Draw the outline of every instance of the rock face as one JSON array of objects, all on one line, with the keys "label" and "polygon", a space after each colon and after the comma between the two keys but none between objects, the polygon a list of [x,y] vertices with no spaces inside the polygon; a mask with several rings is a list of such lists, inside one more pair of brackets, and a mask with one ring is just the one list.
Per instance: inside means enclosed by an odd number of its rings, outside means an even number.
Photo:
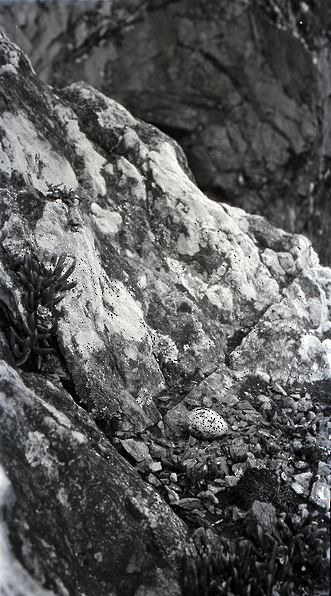
[{"label": "rock face", "polygon": [[[10,582],[21,574],[27,586],[24,594],[144,595],[179,594],[178,560],[188,542],[186,524],[170,508],[165,499],[176,501],[176,511],[202,512],[201,498],[215,515],[215,499],[209,489],[180,499],[170,483],[160,497],[156,475],[165,466],[178,466],[179,458],[167,453],[164,417],[177,424],[172,410],[182,407],[182,418],[195,407],[213,408],[231,424],[232,438],[249,429],[247,459],[236,457],[230,476],[226,459],[212,446],[223,477],[234,479],[243,495],[247,493],[240,483],[249,466],[258,468],[263,437],[270,453],[277,453],[277,437],[257,432],[264,415],[259,410],[269,398],[256,403],[252,388],[261,382],[267,395],[284,400],[278,414],[291,410],[315,433],[313,405],[309,395],[298,404],[281,386],[294,390],[298,384],[326,383],[330,375],[329,320],[331,270],[321,267],[308,239],[272,227],[264,218],[210,200],[196,187],[181,148],[165,134],[135,118],[120,105],[85,83],[75,83],[56,93],[40,82],[23,52],[2,34],[0,38],[0,125],[2,150],[0,157],[0,421],[1,504],[9,534],[0,541],[12,570]],[[18,333],[28,332],[30,305],[23,300],[24,289],[17,272],[23,256],[32,252],[47,267],[54,254],[77,258],[70,280],[78,282],[53,309],[58,322],[51,338],[53,351],[37,370],[31,357],[19,368],[12,348],[10,327]],[[0,579],[0,591],[11,596],[21,588]],[[199,475],[209,472],[199,454]],[[144,440],[156,464],[145,457]],[[196,474],[194,455],[190,465],[191,478]]]},{"label": "rock face", "polygon": [[29,54],[35,67],[43,80],[59,87],[83,79],[122,103],[136,115],[156,125],[176,138],[184,149],[199,185],[216,200],[230,202],[251,212],[266,215],[274,224],[293,232],[303,232],[312,237],[314,244],[325,263],[330,263],[331,249],[328,231],[331,224],[328,197],[330,185],[331,138],[330,133],[330,66],[328,20],[328,2],[235,1],[181,0],[174,2],[136,1],[104,2],[64,2],[59,0],[48,3],[20,3],[0,9],[0,21],[6,30]]}]

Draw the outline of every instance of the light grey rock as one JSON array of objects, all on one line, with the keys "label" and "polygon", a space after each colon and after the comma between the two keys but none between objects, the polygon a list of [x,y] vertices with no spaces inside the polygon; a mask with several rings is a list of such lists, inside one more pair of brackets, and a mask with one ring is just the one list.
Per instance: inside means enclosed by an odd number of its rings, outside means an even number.
[{"label": "light grey rock", "polygon": [[243,439],[238,437],[233,439],[230,446],[230,454],[231,458],[234,463],[238,462],[242,462],[246,460],[247,458],[247,454],[248,450],[247,446],[243,440]]},{"label": "light grey rock", "polygon": [[325,510],[329,509],[330,501],[330,490],[326,480],[323,478],[315,481],[312,487],[309,499],[312,503]]},{"label": "light grey rock", "polygon": [[330,465],[327,464],[327,463],[320,461],[318,465],[317,473],[319,476],[326,477],[330,475],[331,473]]},{"label": "light grey rock", "polygon": [[179,437],[187,434],[188,418],[189,412],[185,405],[181,401],[178,405],[170,409],[166,414],[163,420],[165,426],[166,432],[176,437]]},{"label": "light grey rock", "polygon": [[229,488],[232,488],[236,486],[240,480],[240,476],[228,475],[226,476],[225,477],[225,486]]},{"label": "light grey rock", "polygon": [[292,487],[295,492],[298,492],[294,487],[293,484],[297,485],[301,486],[303,490],[302,491],[303,496],[308,497],[309,493],[309,490],[313,474],[310,472],[302,472],[304,473],[296,474],[294,477],[295,482],[292,484]]},{"label": "light grey rock", "polygon": [[120,442],[125,451],[137,462],[140,462],[148,458],[152,459],[151,458],[148,447],[143,441],[139,441],[132,439],[127,439],[123,440],[120,440]]}]

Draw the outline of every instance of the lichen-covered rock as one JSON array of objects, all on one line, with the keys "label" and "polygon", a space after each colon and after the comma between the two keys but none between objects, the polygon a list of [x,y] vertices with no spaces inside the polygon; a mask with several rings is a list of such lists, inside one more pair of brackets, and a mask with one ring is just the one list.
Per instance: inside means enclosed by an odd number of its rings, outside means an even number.
[{"label": "lichen-covered rock", "polygon": [[[0,155],[0,348],[2,359],[0,461],[16,499],[10,519],[10,538],[22,563],[41,585],[64,594],[129,594],[150,589],[161,596],[167,593],[167,580],[179,590],[174,561],[186,542],[186,527],[155,491],[160,476],[170,468],[186,470],[186,479],[203,479],[208,472],[207,462],[196,462],[193,442],[200,443],[183,428],[188,409],[209,405],[209,424],[202,430],[212,438],[225,433],[225,422],[215,424],[218,409],[238,436],[245,432],[245,443],[259,461],[262,450],[277,442],[261,427],[264,413],[253,394],[269,394],[272,406],[268,414],[278,415],[275,438],[288,421],[287,406],[275,410],[271,379],[285,387],[288,395],[292,385],[310,383],[313,397],[330,374],[328,349],[331,271],[321,267],[308,239],[275,229],[262,218],[210,201],[195,185],[182,152],[175,142],[151,126],[135,119],[127,110],[90,86],[80,82],[55,93],[41,84],[23,53],[0,33],[0,128],[3,151]],[[21,258],[32,249],[42,262],[62,253],[76,257],[77,265],[69,279],[76,283],[55,308],[54,353],[44,358],[38,374],[30,360],[20,364],[10,346],[10,329],[26,329],[28,313],[17,269]],[[156,475],[152,489],[114,448],[124,454],[127,439],[145,443],[154,462],[137,462],[142,472]],[[316,433],[320,420],[306,419],[309,400],[293,411],[301,419],[293,422]],[[151,445],[158,440],[165,450],[173,434],[175,446],[156,464]],[[239,491],[244,477],[228,475],[224,485]],[[190,443],[182,463],[178,461],[178,440]],[[217,475],[219,454],[215,453],[210,464]],[[68,205],[68,188],[79,198]],[[147,450],[139,444],[138,459]],[[62,184],[63,192],[53,189]],[[177,506],[178,516],[185,510]]]},{"label": "lichen-covered rock", "polygon": [[[252,212],[264,214],[275,223],[291,231],[304,230],[311,235],[325,258],[331,259],[328,229],[331,223],[328,196],[330,153],[330,108],[328,98],[330,91],[330,46],[326,37],[330,14],[327,1],[310,1],[218,0],[178,0],[174,2],[146,2],[142,0],[111,2],[69,2],[54,0],[50,2],[0,2],[0,25],[29,55],[36,70],[47,83],[60,87],[82,79],[118,100],[140,117],[172,133],[186,151],[199,184],[218,200],[225,200]],[[108,220],[97,213],[96,224],[105,231]],[[266,256],[275,272],[279,268],[278,259]],[[281,259],[291,273],[291,258]]]},{"label": "lichen-covered rock", "polygon": [[227,423],[218,413],[211,409],[207,408],[196,408],[189,413],[188,420],[188,429],[191,434],[203,439],[212,439],[220,437],[224,435],[228,432],[229,428]]}]

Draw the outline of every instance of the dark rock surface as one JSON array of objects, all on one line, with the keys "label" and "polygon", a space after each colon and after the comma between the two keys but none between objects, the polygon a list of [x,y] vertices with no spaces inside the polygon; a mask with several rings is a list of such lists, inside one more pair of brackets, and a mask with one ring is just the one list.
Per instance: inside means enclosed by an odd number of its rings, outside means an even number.
[{"label": "dark rock surface", "polygon": [[[330,269],[321,266],[308,238],[273,228],[265,219],[208,199],[194,183],[181,148],[158,129],[134,118],[125,108],[85,83],[78,83],[56,92],[39,81],[24,53],[1,34],[0,39],[0,399],[0,555],[5,571],[0,578],[0,596],[59,594],[73,596],[118,595],[147,596],[208,594],[215,579],[224,594],[262,585],[264,594],[299,595],[322,594],[327,574],[327,397],[330,391]],[[210,441],[190,437],[186,423],[189,412],[196,408],[211,408],[225,419],[229,433]],[[70,271],[60,304],[45,285],[54,275],[60,255],[64,255],[63,272]],[[35,305],[39,300],[57,322],[48,334],[42,335]],[[269,534],[261,525],[265,511],[269,512]],[[28,344],[25,361],[19,356]]]},{"label": "dark rock surface", "polygon": [[265,215],[272,223],[292,232],[304,233],[310,236],[323,262],[330,265],[331,253],[330,239],[331,213],[329,202],[331,150],[330,123],[330,7],[327,0],[301,2],[286,0],[216,2],[208,0],[148,1],[137,0],[73,2],[57,1],[0,7],[0,25],[30,56],[33,64],[43,80],[60,87],[83,79],[122,103],[136,115],[156,125],[179,141],[185,151],[198,183],[212,198],[240,206],[252,213]]}]

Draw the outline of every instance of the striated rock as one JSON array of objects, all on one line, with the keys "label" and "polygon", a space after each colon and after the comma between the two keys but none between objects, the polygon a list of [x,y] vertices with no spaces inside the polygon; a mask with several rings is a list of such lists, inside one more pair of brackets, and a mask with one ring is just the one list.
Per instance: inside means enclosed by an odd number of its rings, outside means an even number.
[{"label": "striated rock", "polygon": [[188,421],[188,428],[190,433],[194,436],[204,439],[214,439],[222,436],[228,432],[228,425],[224,419],[215,411],[207,408],[196,408],[189,414]]}]

